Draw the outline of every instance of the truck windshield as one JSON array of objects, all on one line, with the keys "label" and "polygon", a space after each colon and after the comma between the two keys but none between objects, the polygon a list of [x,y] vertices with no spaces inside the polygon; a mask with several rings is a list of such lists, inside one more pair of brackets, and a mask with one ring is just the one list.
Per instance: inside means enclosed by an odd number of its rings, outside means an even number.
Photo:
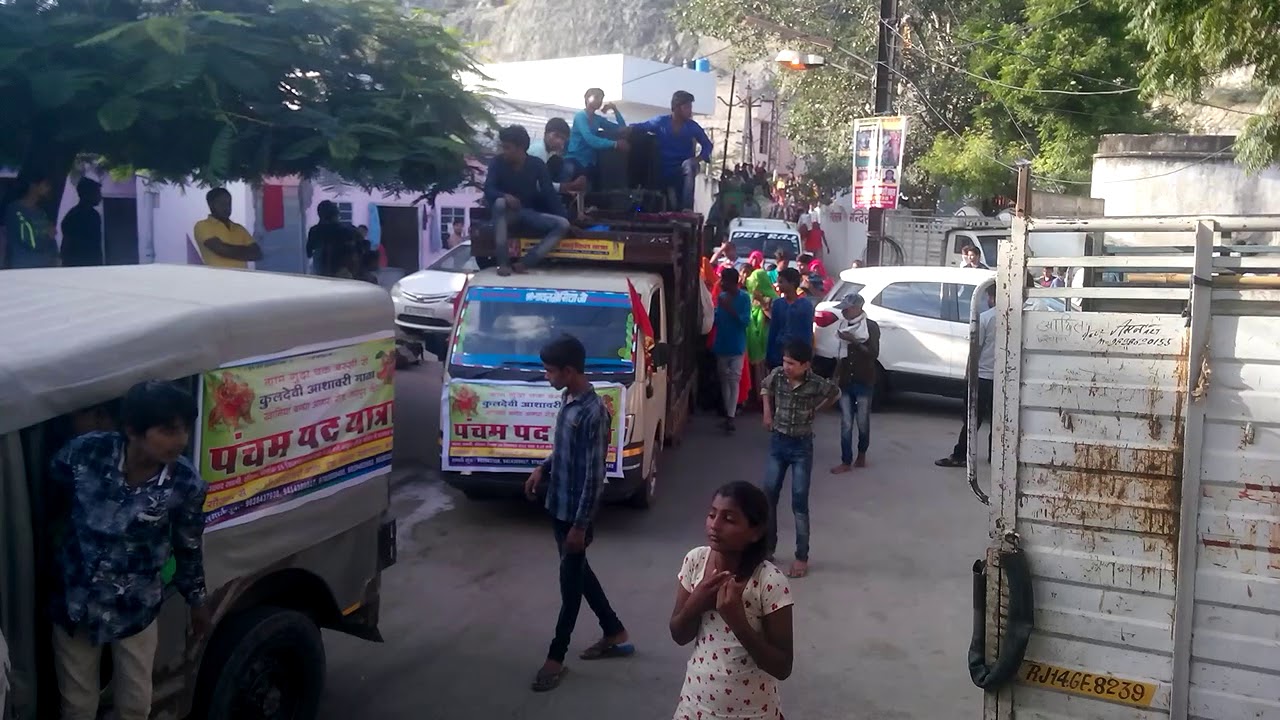
[{"label": "truck windshield", "polygon": [[788,259],[794,260],[800,252],[799,234],[778,232],[754,231],[735,231],[731,233],[730,239],[734,244],[739,257],[746,258],[752,251],[759,251],[763,253],[766,259],[772,259],[779,249],[784,250],[787,254]]},{"label": "truck windshield", "polygon": [[621,381],[634,374],[635,337],[630,299],[626,293],[547,289],[481,287],[469,289],[461,309],[456,336],[450,354],[450,374],[457,377],[492,379],[542,377],[543,368],[539,353],[549,341],[566,334],[579,338],[586,348],[586,369],[589,376]]}]

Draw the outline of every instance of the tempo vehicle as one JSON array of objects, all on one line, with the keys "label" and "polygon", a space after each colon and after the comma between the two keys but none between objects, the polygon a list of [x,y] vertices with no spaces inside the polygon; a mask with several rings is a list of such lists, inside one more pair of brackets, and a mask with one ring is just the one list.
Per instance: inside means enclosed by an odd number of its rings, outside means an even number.
[{"label": "tempo vehicle", "polygon": [[[604,501],[626,501],[645,509],[656,500],[660,459],[665,443],[679,440],[691,411],[700,339],[699,215],[600,215],[590,218],[592,230],[580,229],[560,244],[545,267],[504,278],[487,268],[472,277],[464,290],[445,363],[441,462],[444,480],[473,498],[520,495],[529,472],[551,452],[550,435],[562,396],[546,383],[539,352],[547,342],[567,332],[587,346],[587,374],[613,412]],[[473,254],[492,257],[492,231],[487,227],[472,237]],[[531,247],[535,239],[519,238],[522,247]]]},{"label": "tempo vehicle", "polygon": [[752,252],[759,251],[764,255],[767,261],[771,261],[779,250],[784,251],[789,259],[794,260],[801,254],[803,245],[796,224],[776,219],[748,218],[737,218],[730,222],[728,232],[728,239],[734,243],[739,257],[745,259]]},{"label": "tempo vehicle", "polygon": [[184,385],[199,399],[201,409],[189,454],[209,488],[205,506],[204,566],[214,629],[201,640],[190,636],[187,605],[171,586],[160,609],[153,719],[315,718],[326,674],[322,627],[379,642],[380,577],[395,560],[395,522],[388,512],[394,390],[394,330],[387,292],[366,283],[202,267],[157,264],[5,271],[0,287],[0,502],[0,628],[10,647],[12,671],[11,707],[19,718],[54,717],[57,696],[47,616],[53,518],[45,517],[49,460],[77,431],[77,417],[110,404],[141,380],[168,380]]}]

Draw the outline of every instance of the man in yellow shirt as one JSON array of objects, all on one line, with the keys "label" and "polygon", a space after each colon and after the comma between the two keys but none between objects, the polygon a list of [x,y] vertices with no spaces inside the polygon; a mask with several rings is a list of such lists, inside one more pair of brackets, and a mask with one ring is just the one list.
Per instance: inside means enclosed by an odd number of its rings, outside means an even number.
[{"label": "man in yellow shirt", "polygon": [[245,227],[231,220],[232,200],[230,192],[224,188],[214,188],[207,193],[206,198],[211,216],[196,223],[194,230],[195,243],[205,265],[212,267],[246,269],[248,262],[260,260],[263,256],[262,250]]}]

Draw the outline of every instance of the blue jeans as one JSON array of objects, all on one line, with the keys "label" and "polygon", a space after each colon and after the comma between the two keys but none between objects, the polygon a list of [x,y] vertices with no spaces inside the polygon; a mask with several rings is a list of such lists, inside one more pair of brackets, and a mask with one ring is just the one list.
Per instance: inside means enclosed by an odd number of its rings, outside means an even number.
[{"label": "blue jeans", "polygon": [[523,259],[523,264],[527,267],[536,266],[557,246],[570,228],[570,222],[565,218],[557,215],[538,212],[523,206],[515,212],[508,210],[506,198],[498,198],[493,204],[492,208],[495,230],[495,250],[500,267],[509,267],[511,263],[509,243],[509,226],[514,224],[520,231],[544,235],[542,239]]},{"label": "blue jeans", "polygon": [[664,184],[672,210],[692,210],[694,206],[695,179],[699,169],[699,162],[697,158],[691,158],[682,162],[679,173],[668,173],[664,178]]},{"label": "blue jeans", "polygon": [[792,476],[792,508],[796,529],[796,560],[808,561],[810,532],[809,509],[809,494],[813,460],[813,436],[795,437],[773,431],[771,435],[769,445],[769,460],[764,485],[764,489],[770,501],[771,511],[767,539],[769,555],[773,556],[777,545],[777,510],[786,473],[790,467]]},{"label": "blue jeans", "polygon": [[858,432],[858,442],[857,449],[859,456],[868,450],[870,439],[870,414],[873,388],[859,383],[852,383],[843,389],[839,401],[841,416],[841,464],[850,465],[853,461],[852,431],[856,420]]}]

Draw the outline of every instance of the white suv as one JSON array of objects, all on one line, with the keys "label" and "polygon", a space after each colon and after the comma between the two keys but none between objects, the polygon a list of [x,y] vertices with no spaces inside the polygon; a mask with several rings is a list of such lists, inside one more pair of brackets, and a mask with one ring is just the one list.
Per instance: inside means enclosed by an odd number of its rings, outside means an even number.
[{"label": "white suv", "polygon": [[910,391],[964,398],[965,374],[969,349],[969,318],[971,298],[976,287],[996,275],[994,270],[948,267],[923,267],[895,266],[848,269],[842,272],[838,282],[816,307],[815,324],[815,350],[819,368],[832,366],[839,347],[835,324],[836,303],[847,295],[858,293],[864,298],[866,315],[878,324],[881,332],[877,394],[882,398],[890,392]]}]

